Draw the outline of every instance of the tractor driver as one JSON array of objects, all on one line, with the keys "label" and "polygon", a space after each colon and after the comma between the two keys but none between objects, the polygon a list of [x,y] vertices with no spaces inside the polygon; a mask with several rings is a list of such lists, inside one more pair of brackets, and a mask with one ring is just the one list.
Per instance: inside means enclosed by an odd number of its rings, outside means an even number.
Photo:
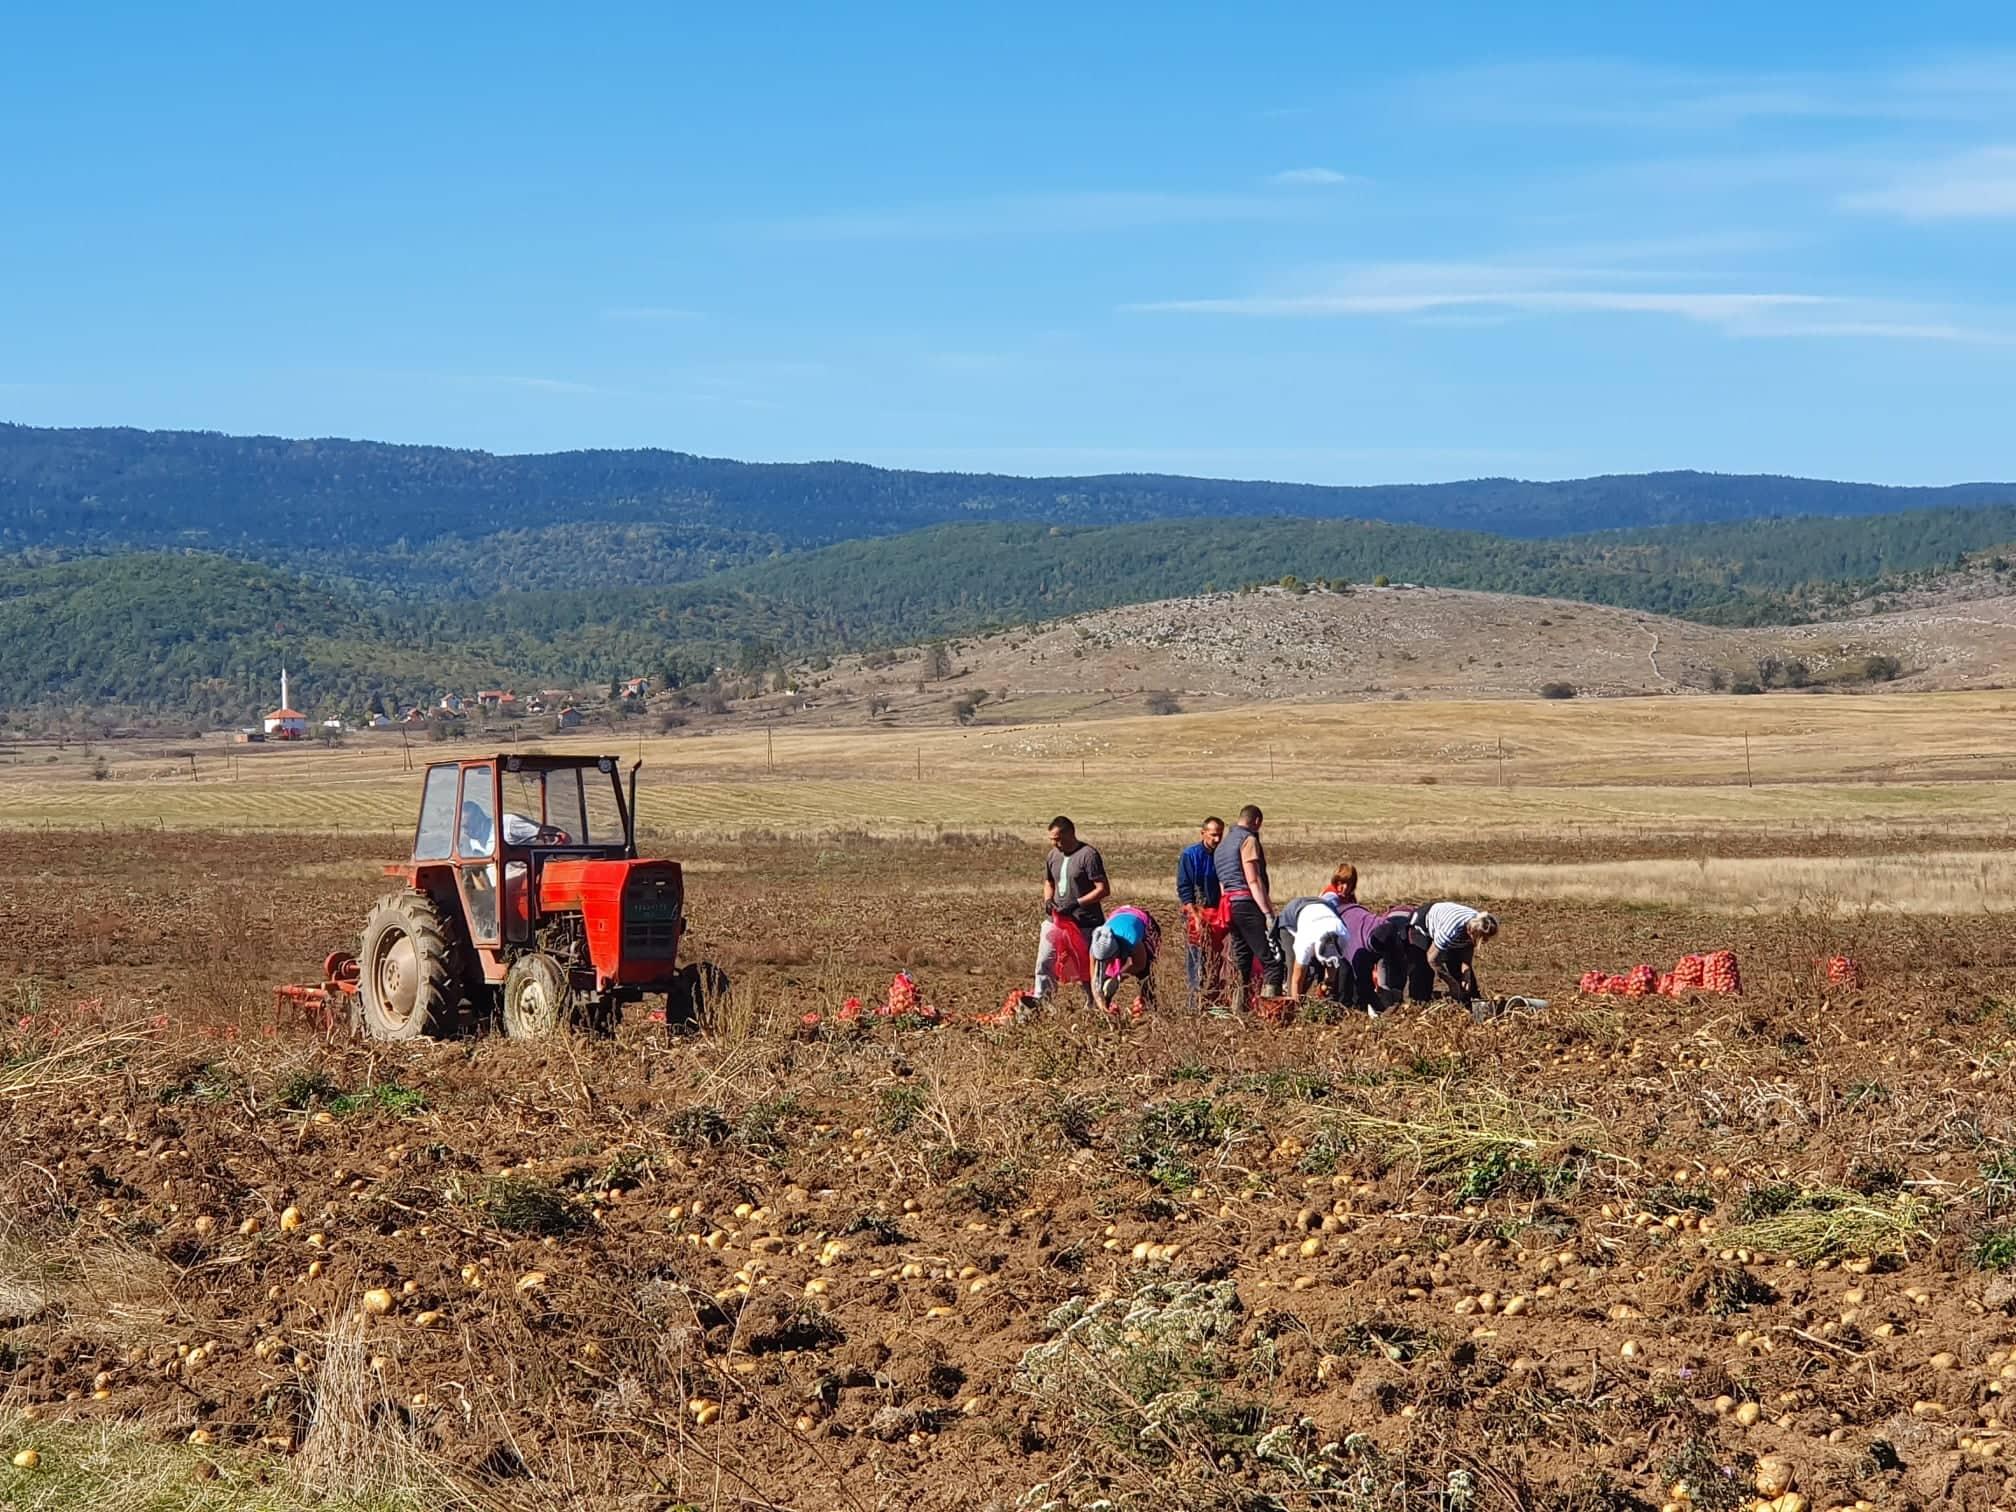
[{"label": "tractor driver", "polygon": [[[484,805],[473,799],[465,799],[462,805],[460,851],[466,855],[479,857],[493,854],[494,835],[488,812]],[[565,837],[554,830],[543,831],[539,825],[525,816],[506,809],[503,826],[505,842],[510,845],[521,846],[539,843],[542,833],[565,844]]]},{"label": "tractor driver", "polygon": [[457,849],[460,854],[472,857],[490,856],[494,850],[494,828],[487,806],[473,798],[465,798],[461,806],[461,823]]}]

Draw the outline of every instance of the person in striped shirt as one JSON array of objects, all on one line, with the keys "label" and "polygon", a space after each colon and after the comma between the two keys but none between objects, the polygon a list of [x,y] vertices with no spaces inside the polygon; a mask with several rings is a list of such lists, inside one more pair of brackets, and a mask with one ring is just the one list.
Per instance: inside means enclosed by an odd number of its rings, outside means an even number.
[{"label": "person in striped shirt", "polygon": [[1477,1014],[1479,1001],[1487,1005],[1490,1001],[1480,988],[1474,968],[1474,953],[1477,945],[1496,936],[1500,924],[1494,915],[1459,903],[1444,900],[1418,910],[1409,927],[1409,945],[1423,954],[1428,971],[1445,985],[1456,1002]]}]

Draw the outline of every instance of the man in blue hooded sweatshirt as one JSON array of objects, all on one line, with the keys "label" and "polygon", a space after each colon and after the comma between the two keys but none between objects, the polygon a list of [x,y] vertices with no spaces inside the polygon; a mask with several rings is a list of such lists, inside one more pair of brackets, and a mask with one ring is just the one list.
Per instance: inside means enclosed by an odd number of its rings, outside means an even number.
[{"label": "man in blue hooded sweatshirt", "polygon": [[1221,905],[1222,891],[1214,861],[1215,851],[1224,838],[1225,825],[1221,817],[1207,817],[1200,829],[1200,841],[1180,852],[1175,889],[1184,914],[1186,938],[1186,968],[1191,1008],[1221,1005],[1224,999],[1226,927]]}]

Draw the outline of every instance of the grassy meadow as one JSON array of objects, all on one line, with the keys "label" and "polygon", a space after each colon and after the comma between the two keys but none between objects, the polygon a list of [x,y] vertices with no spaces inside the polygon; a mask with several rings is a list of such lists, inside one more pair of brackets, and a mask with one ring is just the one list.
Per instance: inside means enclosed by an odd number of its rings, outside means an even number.
[{"label": "grassy meadow", "polygon": [[1629,837],[1632,831],[1744,831],[2004,833],[2015,771],[2016,699],[1995,693],[1856,698],[1791,697],[1274,705],[1222,712],[926,729],[753,727],[731,723],[664,734],[603,731],[542,739],[508,723],[457,744],[404,743],[397,734],[352,735],[341,748],[225,745],[220,739],[0,747],[0,826],[132,826],[205,830],[398,831],[411,822],[420,765],[503,746],[606,752],[644,761],[640,803],[647,829],[667,837],[761,831],[784,835],[846,830],[909,836],[947,830],[1039,830],[1051,813],[1068,808],[1085,828],[1177,835],[1203,812],[1259,801],[1282,832],[1318,837],[1517,833]]}]

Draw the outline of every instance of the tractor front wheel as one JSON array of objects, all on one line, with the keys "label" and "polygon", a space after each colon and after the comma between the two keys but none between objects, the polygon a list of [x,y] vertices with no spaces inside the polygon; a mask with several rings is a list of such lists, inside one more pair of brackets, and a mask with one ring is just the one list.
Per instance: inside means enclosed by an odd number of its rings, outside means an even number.
[{"label": "tractor front wheel", "polygon": [[410,1040],[447,1028],[462,996],[448,925],[428,895],[403,891],[382,897],[367,916],[358,953],[360,1017],[367,1037],[379,1040]]},{"label": "tractor front wheel", "polygon": [[535,952],[518,957],[510,966],[503,987],[503,1022],[506,1034],[513,1039],[530,1040],[543,1039],[555,1032],[571,1010],[572,994],[567,971],[550,956]]}]

